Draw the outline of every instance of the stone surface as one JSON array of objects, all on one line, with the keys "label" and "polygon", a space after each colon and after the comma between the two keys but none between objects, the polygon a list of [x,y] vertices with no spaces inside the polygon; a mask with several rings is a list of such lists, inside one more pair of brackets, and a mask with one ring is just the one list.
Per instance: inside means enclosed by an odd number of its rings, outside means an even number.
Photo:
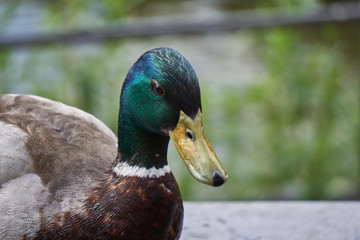
[{"label": "stone surface", "polygon": [[201,202],[184,202],[185,217],[183,230],[181,240],[201,240],[199,239],[213,240],[217,239],[224,240],[315,240],[360,240],[360,202],[264,202],[217,202],[213,203]]}]

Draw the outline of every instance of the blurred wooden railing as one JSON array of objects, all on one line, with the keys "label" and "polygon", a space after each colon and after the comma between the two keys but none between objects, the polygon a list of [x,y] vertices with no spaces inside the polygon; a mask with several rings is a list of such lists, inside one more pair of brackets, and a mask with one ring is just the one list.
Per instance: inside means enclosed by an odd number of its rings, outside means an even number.
[{"label": "blurred wooden railing", "polygon": [[91,29],[85,30],[78,30],[70,32],[44,34],[40,33],[23,35],[21,34],[4,35],[0,33],[0,46],[11,47],[28,46],[41,44],[58,43],[71,43],[100,41],[112,39],[131,37],[153,36],[175,34],[191,34],[220,31],[229,31],[250,28],[296,25],[313,24],[332,22],[337,22],[360,21],[360,5],[359,1],[336,3],[326,5],[322,5],[311,8],[277,9],[244,11],[236,13],[224,13],[212,18],[195,18],[191,16],[186,16],[179,18],[170,18],[140,19],[133,23],[123,23],[118,26],[103,30],[95,30]]}]

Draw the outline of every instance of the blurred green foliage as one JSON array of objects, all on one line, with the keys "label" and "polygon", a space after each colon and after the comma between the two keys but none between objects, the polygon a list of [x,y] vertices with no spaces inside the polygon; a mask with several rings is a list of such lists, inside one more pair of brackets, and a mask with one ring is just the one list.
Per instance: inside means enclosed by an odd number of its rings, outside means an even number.
[{"label": "blurred green foliage", "polygon": [[[358,70],[359,62],[348,59],[354,59],[345,54],[344,49],[349,47],[337,25],[317,26],[316,33],[310,33],[308,29],[287,27],[262,30],[250,30],[232,33],[232,38],[239,39],[245,35],[250,39],[251,47],[264,69],[264,73],[258,75],[247,84],[235,86],[218,85],[214,82],[201,82],[205,129],[219,156],[229,171],[230,179],[223,187],[214,189],[195,182],[186,169],[172,146],[170,152],[170,163],[179,183],[184,199],[189,200],[290,199],[331,199],[346,198],[359,199],[360,187],[360,111],[360,84]],[[0,93],[20,93],[33,94],[64,102],[89,112],[105,122],[113,131],[117,133],[117,118],[121,86],[128,70],[136,59],[127,59],[128,55],[122,48],[125,39],[101,44],[65,45],[42,46],[25,49],[0,49]],[[90,6],[84,1],[58,1],[48,9],[47,23],[51,29],[56,26],[70,30],[78,20],[80,15]],[[115,19],[128,13],[139,1],[130,6],[121,1],[106,0],[97,7],[88,11],[106,12],[107,19]],[[225,70],[213,78],[217,79],[227,75]],[[58,11],[60,4],[65,2],[68,8]],[[156,38],[142,40],[157,42]]]},{"label": "blurred green foliage", "polygon": [[[360,83],[355,64],[347,62],[338,47],[319,43],[304,43],[299,32],[289,29],[273,29],[254,34],[254,42],[258,51],[259,57],[266,67],[266,75],[259,81],[246,87],[222,89],[221,106],[217,108],[211,106],[214,102],[205,98],[206,108],[215,109],[214,113],[222,120],[207,123],[214,140],[221,143],[226,150],[226,164],[229,168],[231,177],[228,186],[229,199],[331,199],[353,197],[358,198],[359,180],[360,107],[359,96]],[[209,97],[220,93],[207,93]]]}]

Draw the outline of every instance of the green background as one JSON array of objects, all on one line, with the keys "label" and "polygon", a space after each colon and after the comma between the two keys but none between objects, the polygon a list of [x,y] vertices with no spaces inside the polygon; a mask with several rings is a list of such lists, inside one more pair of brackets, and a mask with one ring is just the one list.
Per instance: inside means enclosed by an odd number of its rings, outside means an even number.
[{"label": "green background", "polygon": [[[173,146],[170,147],[169,158],[170,165],[178,181],[184,200],[235,200],[262,199],[309,200],[360,199],[360,73],[360,33],[359,22],[305,25],[186,35],[159,36],[123,39],[94,43],[60,44],[13,48],[0,47],[0,93],[21,93],[38,95],[63,102],[91,113],[103,121],[116,133],[120,91],[123,80],[129,68],[144,51],[157,47],[172,47],[184,55],[194,67],[200,81],[205,130],[220,159],[228,170],[230,178],[224,186],[213,188],[197,182],[190,176]],[[280,7],[285,11],[301,7],[313,7],[325,2],[315,1],[212,1],[127,1],[105,0],[107,1],[6,1],[2,4],[0,14],[0,33],[4,34],[18,17],[17,13],[24,4],[41,4],[34,7],[43,14],[36,28],[45,33],[68,31],[85,28],[99,30],[109,26],[121,25],[125,21],[157,16],[166,17],[196,14],[212,17],[210,9],[223,12],[234,12],[246,10],[259,10],[270,7]]]}]

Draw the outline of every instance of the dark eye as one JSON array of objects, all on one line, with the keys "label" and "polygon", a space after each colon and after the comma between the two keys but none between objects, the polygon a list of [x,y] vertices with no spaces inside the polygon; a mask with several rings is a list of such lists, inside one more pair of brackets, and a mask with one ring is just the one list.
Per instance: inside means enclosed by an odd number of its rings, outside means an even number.
[{"label": "dark eye", "polygon": [[159,84],[157,80],[153,79],[152,78],[151,85],[152,89],[155,94],[160,95],[164,95],[165,93],[165,91],[163,87]]}]

